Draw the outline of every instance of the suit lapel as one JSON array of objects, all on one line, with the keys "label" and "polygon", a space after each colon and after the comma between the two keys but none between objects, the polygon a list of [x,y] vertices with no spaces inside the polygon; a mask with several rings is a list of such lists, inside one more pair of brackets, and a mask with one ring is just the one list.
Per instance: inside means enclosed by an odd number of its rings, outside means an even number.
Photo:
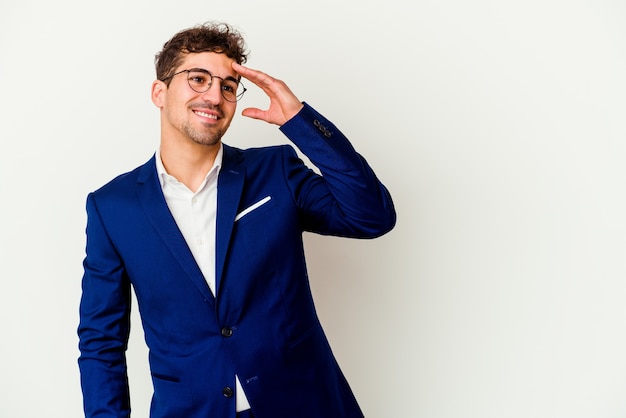
[{"label": "suit lapel", "polygon": [[179,263],[181,267],[199,289],[203,295],[210,303],[214,305],[214,298],[188,246],[168,208],[158,178],[155,162],[155,155],[142,167],[138,179],[138,197],[142,207],[151,223],[162,239],[164,244],[171,252]]},{"label": "suit lapel", "polygon": [[245,175],[245,168],[241,163],[242,158],[239,151],[224,144],[224,153],[222,166],[219,177],[218,182],[217,215],[216,234],[216,293],[219,294],[220,286],[223,273],[226,256],[242,192]]}]

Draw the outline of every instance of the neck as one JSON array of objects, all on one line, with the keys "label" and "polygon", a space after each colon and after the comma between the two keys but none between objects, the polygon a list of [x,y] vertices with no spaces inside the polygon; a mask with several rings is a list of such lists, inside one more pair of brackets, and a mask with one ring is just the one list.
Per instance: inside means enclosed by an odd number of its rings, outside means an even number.
[{"label": "neck", "polygon": [[169,142],[162,139],[160,149],[160,157],[167,172],[185,185],[193,192],[197,191],[207,174],[213,166],[218,152],[221,146],[221,141],[214,145],[203,145],[192,143],[188,143],[183,145],[179,143],[174,146]]}]

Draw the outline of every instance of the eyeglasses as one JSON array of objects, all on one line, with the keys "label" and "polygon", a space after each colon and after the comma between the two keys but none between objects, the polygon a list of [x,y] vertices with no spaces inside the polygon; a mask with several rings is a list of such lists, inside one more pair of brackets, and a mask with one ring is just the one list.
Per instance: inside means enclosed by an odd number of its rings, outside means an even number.
[{"label": "eyeglasses", "polygon": [[161,79],[163,82],[179,74],[187,73],[187,80],[189,85],[192,90],[198,93],[203,93],[209,90],[213,83],[213,79],[216,78],[221,80],[220,90],[223,97],[226,101],[232,102],[236,102],[241,99],[244,94],[247,90],[240,81],[230,77],[225,78],[213,75],[207,70],[199,68],[193,68],[180,71],[170,76]]}]

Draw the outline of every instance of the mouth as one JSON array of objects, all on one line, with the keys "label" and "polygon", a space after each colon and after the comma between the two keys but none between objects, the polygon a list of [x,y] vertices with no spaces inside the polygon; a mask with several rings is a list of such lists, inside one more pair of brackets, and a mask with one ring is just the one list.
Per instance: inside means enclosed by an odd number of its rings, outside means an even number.
[{"label": "mouth", "polygon": [[213,112],[209,112],[200,110],[192,110],[193,112],[194,113],[199,116],[206,119],[216,120],[218,119],[218,115],[217,114]]}]

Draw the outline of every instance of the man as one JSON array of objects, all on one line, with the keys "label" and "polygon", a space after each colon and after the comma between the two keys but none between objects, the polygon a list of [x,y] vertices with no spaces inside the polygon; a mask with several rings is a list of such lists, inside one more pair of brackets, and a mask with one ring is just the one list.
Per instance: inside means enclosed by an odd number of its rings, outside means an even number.
[{"label": "man", "polygon": [[[159,150],[146,164],[109,182],[87,197],[87,241],[79,326],[80,366],[85,414],[89,417],[129,417],[130,405],[125,356],[130,327],[131,286],[136,294],[147,346],[154,389],[150,417],[201,418],[304,418],[363,417],[362,413],[334,358],[315,312],[304,261],[302,231],[356,238],[375,238],[394,228],[395,212],[391,198],[366,162],[332,123],[298,99],[283,82],[243,65],[247,58],[242,37],[227,24],[206,24],[177,33],[156,57],[157,80],[152,85],[152,100],[161,113],[161,140]],[[242,77],[261,88],[270,99],[269,109],[246,108],[241,114],[276,125],[319,168],[321,176],[304,166],[290,145],[240,150],[221,143],[244,91]]]}]

